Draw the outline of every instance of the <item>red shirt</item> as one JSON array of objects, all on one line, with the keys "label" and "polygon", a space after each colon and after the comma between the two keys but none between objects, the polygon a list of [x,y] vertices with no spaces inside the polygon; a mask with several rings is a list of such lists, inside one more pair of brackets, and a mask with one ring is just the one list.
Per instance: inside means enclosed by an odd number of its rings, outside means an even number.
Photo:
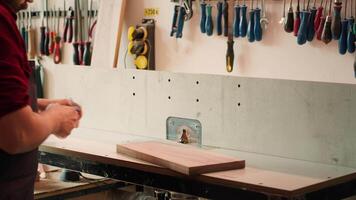
[{"label": "red shirt", "polygon": [[21,36],[16,25],[16,14],[5,4],[0,0],[0,118],[5,115],[29,105],[29,97],[28,93],[29,87],[29,76],[31,72],[31,69],[28,64],[24,41]]}]

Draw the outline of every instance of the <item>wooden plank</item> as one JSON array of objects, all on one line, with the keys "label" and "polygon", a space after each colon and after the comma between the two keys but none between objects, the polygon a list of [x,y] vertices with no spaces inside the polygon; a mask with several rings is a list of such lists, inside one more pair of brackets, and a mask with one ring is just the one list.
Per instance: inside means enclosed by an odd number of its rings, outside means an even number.
[{"label": "wooden plank", "polygon": [[195,175],[205,173],[236,169],[240,169],[245,167],[245,161],[238,159],[213,153],[186,145],[171,143],[166,143],[155,141],[147,141],[143,142],[134,142],[123,144],[117,144],[117,152],[123,154],[155,164],[163,166],[175,171],[188,175]]},{"label": "wooden plank", "polygon": [[96,30],[95,41],[93,48],[92,66],[96,67],[115,68],[117,64],[118,57],[121,38],[121,34],[123,25],[124,13],[126,4],[126,0],[101,0],[100,3],[100,7],[99,11],[98,22]]}]

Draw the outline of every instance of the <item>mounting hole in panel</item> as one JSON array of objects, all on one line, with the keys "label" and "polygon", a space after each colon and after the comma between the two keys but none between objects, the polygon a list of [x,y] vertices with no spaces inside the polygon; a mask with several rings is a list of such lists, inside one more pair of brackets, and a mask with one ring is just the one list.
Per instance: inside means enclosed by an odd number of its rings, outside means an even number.
[{"label": "mounting hole in panel", "polygon": [[240,101],[238,104],[238,107],[242,106],[241,105]]},{"label": "mounting hole in panel", "polygon": [[134,76],[131,78],[135,80],[135,76]]},{"label": "mounting hole in panel", "polygon": [[168,99],[171,100],[171,96],[168,96]]},{"label": "mounting hole in panel", "polygon": [[241,88],[241,86],[242,85],[238,84],[238,88]]},{"label": "mounting hole in panel", "polygon": [[171,79],[169,77],[168,82],[171,82]]},{"label": "mounting hole in panel", "polygon": [[196,81],[196,84],[199,85],[199,81]]},{"label": "mounting hole in panel", "polygon": [[197,99],[196,98],[196,102],[199,102],[201,100]]},{"label": "mounting hole in panel", "polygon": [[137,94],[134,92],[133,95],[134,96]]}]

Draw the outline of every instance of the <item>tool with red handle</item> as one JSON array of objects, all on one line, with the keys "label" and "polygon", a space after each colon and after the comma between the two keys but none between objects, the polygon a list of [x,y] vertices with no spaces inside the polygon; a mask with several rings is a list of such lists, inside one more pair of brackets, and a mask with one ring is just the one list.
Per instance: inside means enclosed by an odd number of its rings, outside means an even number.
[{"label": "tool with red handle", "polygon": [[325,0],[321,0],[320,5],[317,10],[316,15],[314,21],[314,29],[316,33],[319,27],[321,22],[321,18],[323,15],[323,9],[324,11],[323,5],[323,1]]},{"label": "tool with red handle", "polygon": [[[55,64],[59,64],[60,63],[62,58],[61,53],[61,37],[59,32],[60,16],[57,16],[56,32],[54,48],[53,53],[53,59]],[[58,11],[59,14],[61,12],[59,8]]]},{"label": "tool with red handle", "polygon": [[74,11],[72,7],[69,7],[69,15],[71,16],[67,17],[64,30],[63,37],[63,41],[65,42],[72,43],[73,37],[73,25],[74,15]]},{"label": "tool with red handle", "polygon": [[300,15],[300,0],[298,0],[296,9],[295,14],[294,25],[293,29],[294,33],[294,36],[297,36],[298,34],[299,29],[301,20]]},{"label": "tool with red handle", "polygon": [[323,9],[323,12],[321,18],[320,16],[320,21],[316,31],[316,36],[317,40],[321,40],[322,36],[322,34],[324,27],[326,19],[326,14],[327,0],[325,0],[325,9]]}]

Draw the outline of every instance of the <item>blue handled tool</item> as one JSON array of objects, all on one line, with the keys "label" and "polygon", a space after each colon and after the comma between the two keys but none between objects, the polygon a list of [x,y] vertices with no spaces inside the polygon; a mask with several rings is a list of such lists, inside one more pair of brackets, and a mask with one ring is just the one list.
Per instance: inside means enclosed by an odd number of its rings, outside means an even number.
[{"label": "blue handled tool", "polygon": [[347,0],[345,2],[345,7],[344,5],[345,10],[344,14],[344,18],[341,22],[341,32],[340,37],[338,43],[339,48],[339,52],[342,56],[343,55],[346,53],[347,49],[347,43],[348,21],[346,17],[347,17]]},{"label": "blue handled tool", "polygon": [[248,40],[249,42],[253,42],[255,41],[254,26],[254,21],[255,23],[254,16],[255,16],[254,12],[255,12],[253,8],[253,0],[251,0],[251,9],[249,13],[249,20],[247,34]]},{"label": "blue handled tool", "polygon": [[184,23],[185,19],[186,12],[184,7],[182,6],[180,6],[179,10],[177,26],[176,38],[182,38],[183,34]]},{"label": "blue handled tool", "polygon": [[306,10],[304,9],[301,13],[302,17],[301,18],[301,24],[298,32],[297,39],[297,43],[300,45],[302,45],[306,43],[307,39],[307,31],[310,15],[311,14],[309,10],[308,12],[310,0],[308,0],[308,5]]},{"label": "blue handled tool", "polygon": [[257,1],[257,5],[255,11],[255,17],[254,30],[255,40],[257,41],[261,41],[262,39],[262,29],[260,19],[261,21],[261,10],[258,6],[258,0]]},{"label": "blue handled tool", "polygon": [[234,35],[235,37],[239,37],[240,35],[239,25],[240,23],[240,16],[241,6],[240,8],[239,4],[238,4],[234,6],[234,21],[233,25],[234,31]]},{"label": "blue handled tool", "polygon": [[222,25],[223,9],[223,3],[220,1],[218,1],[217,4],[217,23],[216,21],[217,25],[217,35],[220,35],[218,36],[222,35]]},{"label": "blue handled tool", "polygon": [[316,4],[316,0],[314,0],[314,2],[313,6],[310,10],[310,16],[307,29],[307,39],[309,42],[313,40],[315,35],[315,30],[314,23],[317,11]]},{"label": "blue handled tool", "polygon": [[353,1],[351,0],[350,7],[350,11],[351,15],[349,19],[348,17],[348,33],[347,42],[348,52],[350,53],[354,53],[355,51],[355,35],[352,30],[353,26],[353,25],[355,22],[355,20],[353,14]]},{"label": "blue handled tool", "polygon": [[240,30],[240,36],[242,37],[246,37],[247,31],[247,11],[246,0],[244,0],[244,4],[241,7],[241,13]]},{"label": "blue handled tool", "polygon": [[200,5],[201,9],[201,18],[200,25],[201,33],[206,33],[206,26],[205,28],[206,20],[206,4],[204,0],[203,0]]},{"label": "blue handled tool", "polygon": [[213,25],[212,12],[212,7],[209,3],[207,6],[207,12],[206,27],[206,32],[208,36],[214,35],[213,34],[213,27],[214,29]]},{"label": "blue handled tool", "polygon": [[[177,27],[178,15],[180,8],[180,6],[179,5],[175,5],[174,10],[173,19],[170,36],[173,37],[174,35],[177,31]],[[205,20],[204,23],[205,25]]]}]

